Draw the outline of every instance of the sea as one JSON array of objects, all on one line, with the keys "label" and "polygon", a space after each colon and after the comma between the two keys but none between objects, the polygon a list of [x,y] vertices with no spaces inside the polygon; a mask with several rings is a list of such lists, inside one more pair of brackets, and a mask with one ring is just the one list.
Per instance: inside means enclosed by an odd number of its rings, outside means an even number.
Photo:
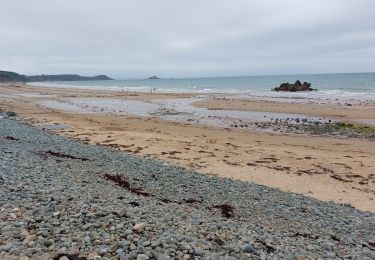
[{"label": "sea", "polygon": [[[130,79],[99,81],[68,81],[38,82],[30,83],[30,85],[54,87],[79,88],[84,88],[102,90],[113,90],[131,92],[158,92],[199,93],[203,94],[208,93],[238,94],[242,96],[255,97],[285,98],[302,99],[318,98],[318,99],[342,101],[344,100],[375,101],[375,73],[336,73],[334,74],[311,74],[289,75],[253,76],[221,77],[197,78]],[[272,91],[272,89],[285,82],[293,83],[297,80],[309,82],[318,91],[286,93]]]}]

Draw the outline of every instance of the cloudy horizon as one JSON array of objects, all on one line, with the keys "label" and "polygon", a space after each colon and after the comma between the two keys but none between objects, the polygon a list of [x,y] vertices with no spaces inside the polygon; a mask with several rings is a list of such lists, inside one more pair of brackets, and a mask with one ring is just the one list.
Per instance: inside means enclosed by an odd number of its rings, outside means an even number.
[{"label": "cloudy horizon", "polygon": [[0,70],[7,70],[29,75],[36,74],[51,74],[74,73],[85,75],[105,74],[115,78],[141,78],[153,75],[164,77],[200,77],[221,76],[363,72],[374,71],[375,59],[375,2],[371,0],[326,0],[304,1],[294,0],[272,1],[268,0],[260,1],[245,0],[231,1],[195,0],[182,2],[170,0],[147,1],[95,0],[59,0],[55,1],[39,0],[13,0],[3,2],[0,20]]}]

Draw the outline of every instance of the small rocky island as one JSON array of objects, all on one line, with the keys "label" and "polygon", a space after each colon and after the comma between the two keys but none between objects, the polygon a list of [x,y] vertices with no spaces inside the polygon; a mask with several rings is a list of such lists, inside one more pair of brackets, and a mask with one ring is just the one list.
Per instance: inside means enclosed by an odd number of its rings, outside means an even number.
[{"label": "small rocky island", "polygon": [[149,79],[153,80],[156,79],[160,79],[160,78],[156,76],[152,76],[146,79]]},{"label": "small rocky island", "polygon": [[279,91],[297,92],[298,91],[310,91],[317,90],[312,88],[311,87],[311,83],[303,82],[303,85],[298,79],[294,84],[290,83],[283,83],[278,87],[274,88],[273,90],[278,92]]}]

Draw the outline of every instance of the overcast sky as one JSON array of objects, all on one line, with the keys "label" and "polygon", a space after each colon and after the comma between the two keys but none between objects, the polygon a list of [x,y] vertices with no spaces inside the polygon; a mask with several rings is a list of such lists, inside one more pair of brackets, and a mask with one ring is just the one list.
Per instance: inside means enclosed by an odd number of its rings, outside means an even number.
[{"label": "overcast sky", "polygon": [[167,77],[185,77],[282,74],[375,71],[375,0],[185,0],[27,0],[2,0],[0,14],[0,70],[10,70],[25,74],[77,73],[86,75],[107,74],[116,78],[141,78],[152,75]]}]

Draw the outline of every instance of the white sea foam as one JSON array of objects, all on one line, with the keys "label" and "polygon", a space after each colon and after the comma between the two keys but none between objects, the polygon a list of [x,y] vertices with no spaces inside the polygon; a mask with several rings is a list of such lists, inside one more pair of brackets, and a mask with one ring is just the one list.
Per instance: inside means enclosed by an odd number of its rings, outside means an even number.
[{"label": "white sea foam", "polygon": [[[309,99],[334,100],[346,101],[354,99],[360,101],[370,101],[375,102],[375,73],[364,73],[360,74],[343,74],[299,75],[278,76],[244,77],[205,78],[197,79],[172,79],[150,80],[124,80],[102,81],[82,81],[29,83],[29,85],[36,86],[56,87],[90,89],[98,91],[104,90],[119,91],[140,92],[185,93],[198,93],[202,94],[209,93],[235,94],[258,98],[274,98]],[[319,91],[286,93],[270,91],[283,82],[293,82],[297,79],[303,81],[312,82],[312,87]]]}]

